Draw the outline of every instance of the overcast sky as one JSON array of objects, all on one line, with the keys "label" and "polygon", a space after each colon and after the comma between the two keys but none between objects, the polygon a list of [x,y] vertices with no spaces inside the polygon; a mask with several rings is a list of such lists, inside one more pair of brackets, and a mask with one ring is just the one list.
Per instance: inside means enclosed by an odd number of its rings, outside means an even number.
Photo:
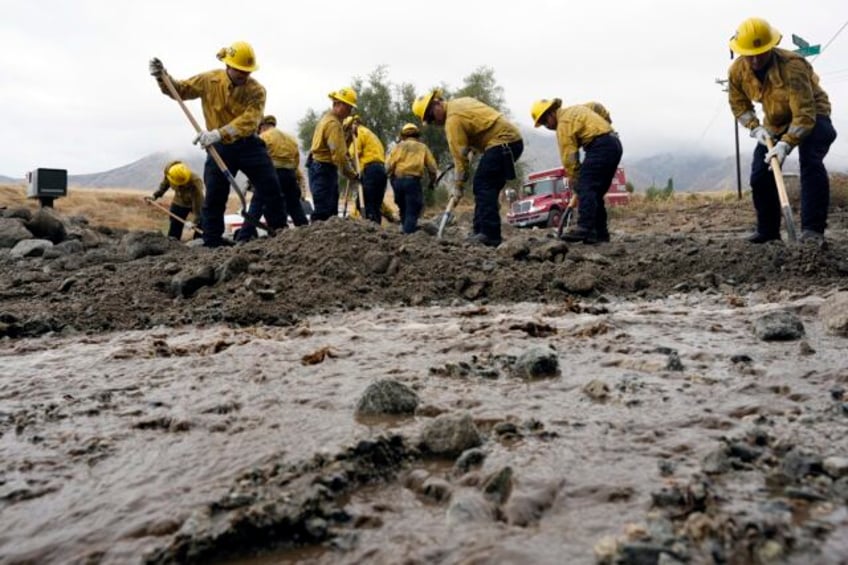
[{"label": "overcast sky", "polygon": [[[7,47],[0,60],[0,112],[4,132],[0,160],[0,174],[17,177],[36,167],[66,168],[72,174],[98,172],[124,165],[157,150],[191,150],[193,130],[176,104],[161,94],[147,70],[148,59],[157,55],[178,80],[221,66],[214,54],[237,39],[252,42],[261,68],[253,76],[268,89],[266,112],[276,114],[282,128],[292,132],[309,107],[322,111],[328,107],[327,93],[386,64],[392,83],[412,82],[420,92],[443,82],[455,88],[478,66],[493,67],[515,122],[530,127],[529,107],[535,99],[558,96],[567,104],[597,99],[607,105],[624,143],[625,161],[659,152],[689,150],[733,154],[733,123],[724,92],[714,80],[725,77],[730,60],[728,40],[742,19],[763,16],[785,35],[781,47],[792,48],[792,33],[825,47],[821,55],[811,60],[833,105],[835,127],[840,133],[828,160],[833,168],[848,168],[848,29],[837,33],[848,20],[848,3],[843,0],[704,0],[700,1],[654,0],[567,2],[550,0],[410,1],[387,0],[298,2],[163,0],[124,2],[93,0],[0,0],[0,34]],[[748,153],[754,141],[744,135],[741,147]],[[202,119],[197,100],[189,106]]]}]

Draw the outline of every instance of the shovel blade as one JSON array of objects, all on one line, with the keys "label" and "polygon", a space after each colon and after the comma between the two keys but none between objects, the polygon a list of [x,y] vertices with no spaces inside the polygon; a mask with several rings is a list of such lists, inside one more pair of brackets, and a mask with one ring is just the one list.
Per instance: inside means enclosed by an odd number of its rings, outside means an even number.
[{"label": "shovel blade", "polygon": [[445,228],[450,224],[453,218],[453,212],[444,212],[441,217],[439,221],[438,226],[437,236],[440,240],[443,236]]}]

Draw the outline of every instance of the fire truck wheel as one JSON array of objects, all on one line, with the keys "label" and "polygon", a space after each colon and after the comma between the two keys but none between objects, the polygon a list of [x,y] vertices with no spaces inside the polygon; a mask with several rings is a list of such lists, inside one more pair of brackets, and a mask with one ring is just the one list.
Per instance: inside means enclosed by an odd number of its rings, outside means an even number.
[{"label": "fire truck wheel", "polygon": [[547,227],[558,228],[561,221],[562,216],[562,212],[559,208],[555,208],[550,210],[548,218]]}]

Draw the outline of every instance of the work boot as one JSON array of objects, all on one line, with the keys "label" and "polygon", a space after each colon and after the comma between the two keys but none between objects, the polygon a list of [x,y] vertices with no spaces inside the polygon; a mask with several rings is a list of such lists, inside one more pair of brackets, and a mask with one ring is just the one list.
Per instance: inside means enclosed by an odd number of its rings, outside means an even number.
[{"label": "work boot", "polygon": [[465,241],[472,244],[483,245],[490,247],[496,247],[501,244],[501,240],[496,240],[482,233],[478,233],[467,237]]},{"label": "work boot", "polygon": [[771,235],[762,233],[758,231],[755,231],[745,239],[750,243],[759,244],[765,243],[771,241],[780,241],[781,239],[780,235],[778,234]]},{"label": "work boot", "polygon": [[610,242],[610,236],[609,232],[598,232],[597,237],[598,238],[596,238],[598,242]]},{"label": "work boot", "polygon": [[561,239],[568,242],[581,242],[585,244],[594,244],[599,241],[597,233],[593,230],[584,228],[578,226],[567,231],[562,234]]},{"label": "work boot", "polygon": [[826,241],[823,233],[812,230],[804,229],[799,237],[799,241],[806,244],[810,244],[822,247],[826,247]]}]

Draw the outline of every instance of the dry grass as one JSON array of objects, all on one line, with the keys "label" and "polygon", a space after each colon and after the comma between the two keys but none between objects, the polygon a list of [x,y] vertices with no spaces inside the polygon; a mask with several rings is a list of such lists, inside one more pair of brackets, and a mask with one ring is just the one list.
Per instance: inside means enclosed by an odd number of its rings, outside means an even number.
[{"label": "dry grass", "polygon": [[[69,188],[67,197],[54,200],[54,209],[66,216],[84,215],[92,224],[97,225],[134,230],[155,230],[167,232],[169,218],[164,212],[145,203],[143,198],[151,192],[127,189],[99,189]],[[38,200],[26,199],[26,189],[22,186],[0,185],[0,207],[24,207],[36,210],[39,206]],[[236,211],[240,208],[236,196],[231,196],[228,209]],[[166,207],[171,203],[167,195],[158,202]]]}]

